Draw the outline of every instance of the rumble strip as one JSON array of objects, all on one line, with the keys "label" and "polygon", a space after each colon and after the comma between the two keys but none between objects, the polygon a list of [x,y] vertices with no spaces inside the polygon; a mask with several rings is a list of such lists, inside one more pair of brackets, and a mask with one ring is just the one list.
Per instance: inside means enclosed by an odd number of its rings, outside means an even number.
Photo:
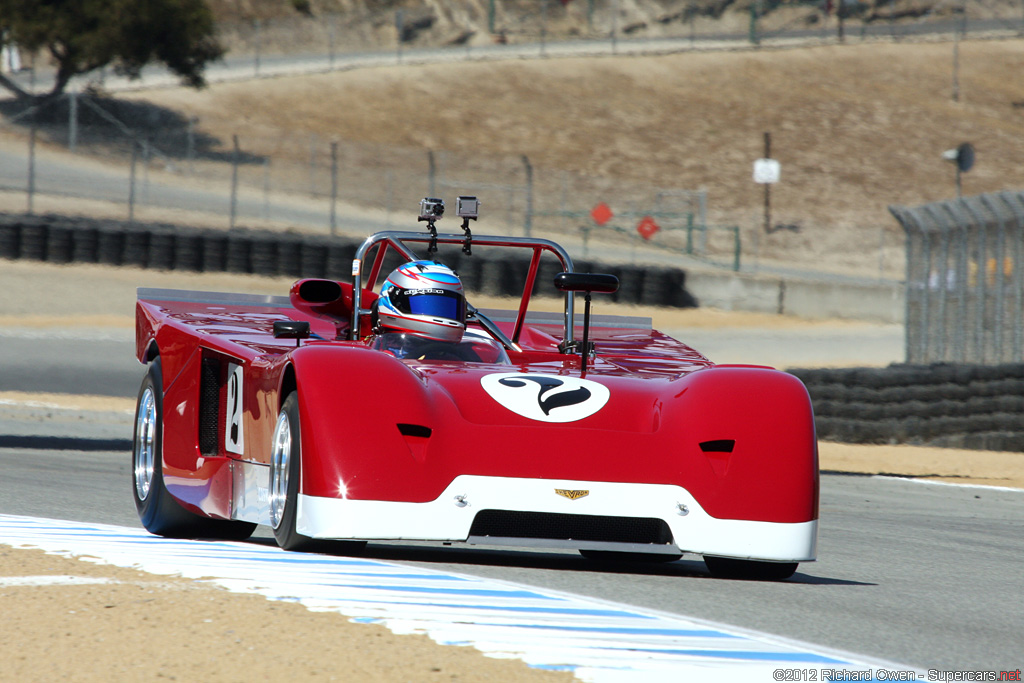
[{"label": "rumble strip", "polygon": [[572,671],[578,679],[600,683],[701,680],[744,681],[802,680],[778,678],[780,672],[797,671],[816,674],[815,680],[828,680],[827,673],[909,670],[902,667],[723,625],[545,589],[361,558],[292,553],[251,543],[182,541],[155,537],[140,529],[0,514],[0,544],[37,548],[56,554],[91,557],[118,566],[137,568],[152,573],[202,579],[236,592],[261,594],[270,599],[298,602],[312,610],[338,612],[358,622],[379,622],[396,633],[425,633],[441,645],[469,645],[498,658],[518,657],[533,667]]}]

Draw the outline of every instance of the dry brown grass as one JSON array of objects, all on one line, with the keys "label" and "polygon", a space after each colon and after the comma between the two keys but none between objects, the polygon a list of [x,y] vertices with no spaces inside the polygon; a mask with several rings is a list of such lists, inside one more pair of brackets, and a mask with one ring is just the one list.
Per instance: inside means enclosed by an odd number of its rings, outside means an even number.
[{"label": "dry brown grass", "polygon": [[[557,59],[387,67],[214,86],[205,91],[163,90],[132,95],[200,118],[201,129],[227,142],[236,131],[252,146],[303,134],[386,150],[446,150],[461,154],[514,159],[525,153],[540,171],[564,170],[640,186],[708,188],[711,223],[741,225],[749,251],[756,242],[763,258],[864,272],[877,272],[879,241],[886,243],[890,276],[901,271],[901,231],[886,209],[889,204],[914,205],[953,196],[953,167],[939,155],[966,140],[976,146],[978,163],[964,178],[965,195],[1024,187],[1024,40],[974,40],[960,43],[960,102],[951,99],[952,43],[882,43],[726,52],[689,52],[665,56]],[[772,132],[772,155],[782,163],[782,181],[772,191],[773,223],[795,224],[801,229],[759,236],[764,194],[751,180],[752,161],[763,154],[763,132]]]}]

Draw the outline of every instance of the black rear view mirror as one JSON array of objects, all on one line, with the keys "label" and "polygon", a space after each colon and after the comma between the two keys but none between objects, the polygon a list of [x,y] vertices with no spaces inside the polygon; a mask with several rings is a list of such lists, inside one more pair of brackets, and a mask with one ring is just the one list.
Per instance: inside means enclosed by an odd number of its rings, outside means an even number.
[{"label": "black rear view mirror", "polygon": [[588,358],[593,351],[593,345],[589,340],[589,335],[591,296],[592,292],[605,293],[613,293],[617,291],[619,284],[618,277],[609,274],[579,273],[562,272],[554,277],[554,286],[562,292],[585,292],[585,302],[583,336],[581,346],[575,347],[575,343],[559,348],[564,353],[579,349],[581,357],[581,368],[582,374],[586,372]]},{"label": "black rear view mirror", "polygon": [[308,321],[279,320],[273,322],[273,335],[275,339],[296,339],[298,345],[300,340],[307,339],[311,336],[311,327]]},{"label": "black rear view mirror", "polygon": [[584,292],[613,293],[617,291],[619,284],[618,278],[614,275],[606,274],[582,273],[568,273],[564,272],[558,274],[554,280],[555,287],[561,291]]}]

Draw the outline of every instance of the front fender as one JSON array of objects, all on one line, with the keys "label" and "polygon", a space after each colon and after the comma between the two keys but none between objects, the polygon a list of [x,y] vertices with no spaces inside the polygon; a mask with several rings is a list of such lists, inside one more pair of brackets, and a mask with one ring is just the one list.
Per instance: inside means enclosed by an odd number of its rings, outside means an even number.
[{"label": "front fender", "polygon": [[359,347],[318,346],[311,344],[293,352],[292,359],[299,401],[302,448],[302,492],[307,495],[360,498],[360,490],[374,489],[377,498],[382,485],[393,500],[419,501],[423,488],[415,483],[424,466],[419,440],[426,441],[425,433],[444,421],[439,413],[452,403],[439,386],[428,387],[414,371],[389,355]]},{"label": "front fender", "polygon": [[803,522],[817,519],[819,480],[817,445],[811,401],[802,381],[787,373],[763,368],[718,366],[692,373],[677,381],[673,398],[666,411],[667,420],[678,428],[677,444],[690,469],[685,485],[698,499],[707,512],[716,518],[792,522]]}]

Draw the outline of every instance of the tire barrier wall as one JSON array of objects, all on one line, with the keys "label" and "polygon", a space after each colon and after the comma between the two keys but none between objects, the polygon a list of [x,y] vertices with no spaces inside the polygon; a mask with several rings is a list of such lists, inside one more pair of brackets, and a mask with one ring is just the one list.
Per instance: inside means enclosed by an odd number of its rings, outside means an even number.
[{"label": "tire barrier wall", "polygon": [[[60,264],[86,263],[199,272],[227,272],[274,276],[324,278],[346,281],[351,278],[351,262],[361,241],[297,233],[236,229],[228,231],[199,229],[165,224],[145,224],[52,215],[33,216],[0,214],[0,259],[28,259]],[[620,291],[600,297],[621,303],[676,307],[696,307],[697,301],[686,289],[686,273],[680,269],[626,265],[607,265],[585,261],[574,262],[577,272],[608,272],[620,277]],[[528,259],[489,259],[486,254],[467,256],[455,247],[442,254],[445,263],[461,274],[468,291],[500,296],[519,296],[524,288]],[[559,269],[555,260],[542,259],[534,291],[557,294],[551,282]]]},{"label": "tire barrier wall", "polygon": [[886,368],[798,369],[789,371],[805,382],[812,399],[819,438],[838,442],[872,444],[911,444],[971,449],[1024,452],[1024,363],[983,366],[952,364],[912,365],[895,364]]}]

